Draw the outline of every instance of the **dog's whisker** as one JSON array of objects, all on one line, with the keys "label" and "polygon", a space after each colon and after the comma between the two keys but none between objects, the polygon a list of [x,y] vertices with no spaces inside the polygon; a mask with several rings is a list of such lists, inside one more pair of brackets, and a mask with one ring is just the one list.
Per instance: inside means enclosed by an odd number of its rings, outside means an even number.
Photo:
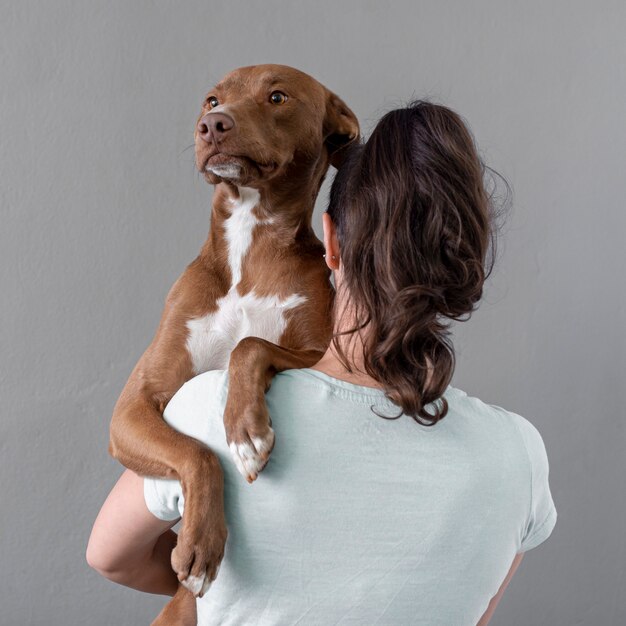
[{"label": "dog's whisker", "polygon": [[191,149],[195,147],[195,143],[192,143],[192,144],[183,149],[179,154],[179,156],[180,156],[190,149]]}]

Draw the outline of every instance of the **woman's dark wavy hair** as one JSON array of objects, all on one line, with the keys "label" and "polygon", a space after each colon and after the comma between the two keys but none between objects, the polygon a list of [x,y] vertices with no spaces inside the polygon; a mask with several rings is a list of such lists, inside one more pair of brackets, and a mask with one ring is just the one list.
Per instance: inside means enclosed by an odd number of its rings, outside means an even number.
[{"label": "woman's dark wavy hair", "polygon": [[388,398],[402,408],[400,415],[407,414],[423,425],[433,425],[447,414],[448,406],[443,394],[455,369],[455,353],[449,338],[449,320],[467,320],[482,296],[484,282],[492,269],[495,256],[495,217],[493,197],[486,189],[486,172],[495,173],[480,160],[472,135],[459,115],[446,107],[420,100],[385,114],[365,144],[356,144],[350,149],[332,184],[327,212],[336,227],[348,305],[356,323],[353,329],[333,334],[333,346],[346,370],[353,371],[339,339],[341,335],[350,335],[348,345],[360,329],[367,327],[363,348],[365,372],[382,384]]}]

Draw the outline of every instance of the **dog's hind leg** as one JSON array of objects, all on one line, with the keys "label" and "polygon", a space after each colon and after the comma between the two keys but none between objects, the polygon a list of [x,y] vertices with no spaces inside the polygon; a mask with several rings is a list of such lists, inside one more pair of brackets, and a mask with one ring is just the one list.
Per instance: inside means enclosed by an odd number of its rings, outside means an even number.
[{"label": "dog's hind leg", "polygon": [[179,585],[178,589],[175,595],[165,606],[161,612],[150,626],[197,626],[197,620],[196,600],[192,593],[186,589],[183,585]]}]

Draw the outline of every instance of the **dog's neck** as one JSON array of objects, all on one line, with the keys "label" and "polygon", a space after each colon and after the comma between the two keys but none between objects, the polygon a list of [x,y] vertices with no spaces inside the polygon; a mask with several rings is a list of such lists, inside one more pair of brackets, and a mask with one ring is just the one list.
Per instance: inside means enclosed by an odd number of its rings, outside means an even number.
[{"label": "dog's neck", "polygon": [[292,184],[278,194],[267,188],[240,187],[226,182],[216,185],[213,197],[209,235],[199,255],[208,266],[229,268],[231,275],[231,285],[237,284],[242,276],[244,258],[250,254],[254,255],[253,271],[264,273],[290,250],[307,249],[321,245],[313,230],[311,222],[319,185],[314,186],[311,182],[297,190]]},{"label": "dog's neck", "polygon": [[[321,186],[329,167],[329,155],[323,149],[315,160],[300,153],[294,153],[292,161],[279,176],[273,179],[268,183],[259,187],[259,201],[255,211],[260,219],[274,218],[280,227],[296,229],[301,227],[310,228],[314,206]],[[219,200],[218,191],[222,192],[232,198],[238,196],[238,189],[235,185],[228,183],[222,183],[216,186],[216,194],[214,198],[214,209],[216,204],[215,200]]]},{"label": "dog's neck", "polygon": [[217,213],[223,213],[226,220],[239,205],[252,205],[252,212],[259,221],[271,220],[278,231],[310,227],[315,199],[315,195],[304,187],[297,191],[277,191],[265,187],[257,188],[236,186],[222,183],[216,187],[213,203],[212,216],[219,220]]},{"label": "dog's neck", "polygon": [[238,227],[249,228],[254,220],[254,226],[271,224],[271,228],[266,229],[266,236],[270,238],[276,248],[294,247],[300,240],[315,237],[312,225],[312,216],[316,199],[327,168],[327,163],[318,163],[313,172],[307,172],[308,176],[296,175],[293,171],[269,185],[256,188],[241,186],[225,181],[215,185],[211,215],[211,224],[209,236],[200,254],[210,258],[221,255],[227,244],[225,237],[228,231]]}]

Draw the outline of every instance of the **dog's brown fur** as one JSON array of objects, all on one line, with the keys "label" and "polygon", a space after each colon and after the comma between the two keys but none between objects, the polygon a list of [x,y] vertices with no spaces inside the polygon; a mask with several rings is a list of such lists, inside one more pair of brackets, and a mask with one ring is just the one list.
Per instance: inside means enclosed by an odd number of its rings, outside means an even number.
[{"label": "dog's brown fur", "polygon": [[[240,186],[258,189],[261,198],[254,210],[258,219],[273,218],[273,223],[256,226],[248,253],[243,260],[238,292],[286,297],[295,293],[304,295],[307,301],[286,313],[287,324],[277,345],[258,337],[245,337],[231,352],[229,364],[229,388],[224,419],[228,443],[249,442],[253,437],[266,436],[270,428],[264,395],[274,373],[285,369],[311,366],[320,358],[331,341],[330,315],[333,294],[321,244],[310,227],[314,203],[329,165],[339,163],[343,146],[359,136],[357,118],[338,97],[307,75],[287,66],[264,65],[241,68],[230,73],[209,93],[199,116],[195,139],[197,167],[215,188],[209,235],[198,257],[189,265],[170,290],[156,335],[132,372],[115,407],[111,423],[109,452],[137,474],[180,479],[185,497],[185,512],[172,564],[180,580],[205,574],[212,580],[222,559],[227,533],[223,507],[223,475],[216,457],[203,444],[172,429],[162,418],[163,409],[182,384],[196,374],[186,343],[188,335],[187,322],[216,310],[218,300],[228,292],[232,280],[224,228],[231,203],[239,197]],[[211,96],[217,98],[219,110],[235,120],[235,128],[219,137],[203,135],[198,126],[212,118]],[[177,606],[183,610],[191,594],[181,587],[158,624],[171,623]],[[240,169],[237,180],[221,178],[205,168],[214,165],[234,165]],[[276,90],[289,96],[284,104],[273,104],[268,97]]]}]

